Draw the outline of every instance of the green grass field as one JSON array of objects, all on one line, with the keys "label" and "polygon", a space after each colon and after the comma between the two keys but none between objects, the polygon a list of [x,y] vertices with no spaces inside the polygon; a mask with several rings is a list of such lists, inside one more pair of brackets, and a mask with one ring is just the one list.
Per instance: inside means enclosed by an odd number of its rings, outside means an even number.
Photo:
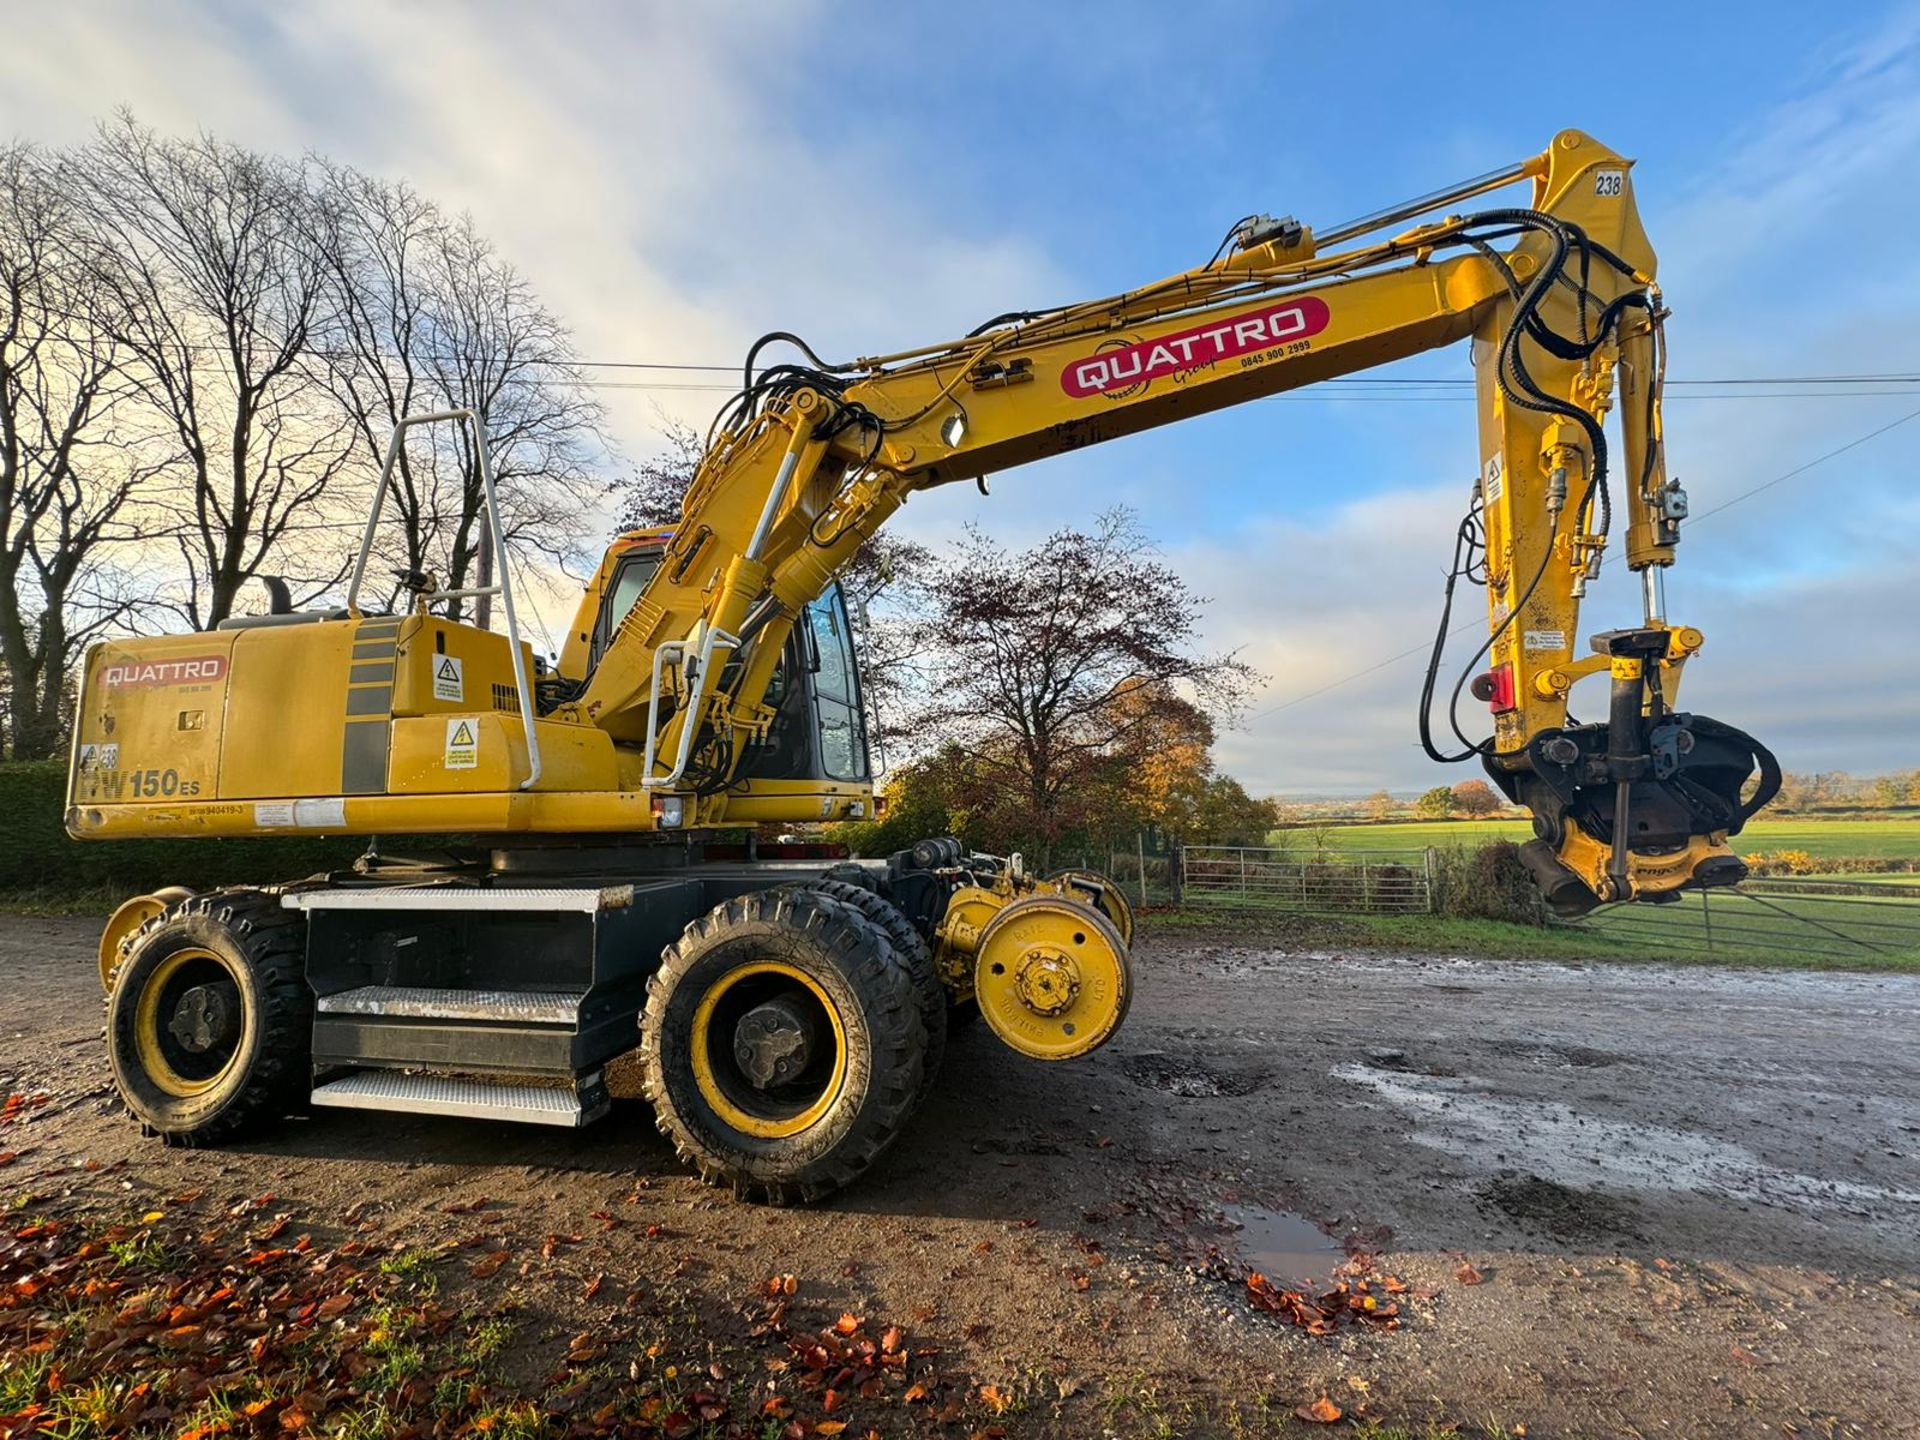
[{"label": "green grass field", "polygon": [[[1756,819],[1732,844],[1739,853],[1760,853],[1794,849],[1818,856],[1849,857],[1920,858],[1920,818],[1910,814],[1888,818],[1816,820],[1794,819]],[[1522,841],[1531,837],[1530,827],[1525,820],[1484,820],[1334,826],[1325,831],[1331,844],[1342,849],[1417,849],[1429,846],[1474,846],[1495,839]],[[1309,845],[1319,832],[1311,830],[1282,830],[1270,837],[1276,844]]]}]

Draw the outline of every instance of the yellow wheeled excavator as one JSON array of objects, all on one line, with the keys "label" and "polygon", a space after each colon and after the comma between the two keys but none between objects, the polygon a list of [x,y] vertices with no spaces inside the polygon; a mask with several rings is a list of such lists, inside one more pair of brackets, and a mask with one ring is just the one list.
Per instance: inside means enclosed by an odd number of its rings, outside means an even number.
[{"label": "yellow wheeled excavator", "polygon": [[[1679,679],[1703,636],[1667,617],[1663,588],[1687,504],[1665,467],[1661,407],[1664,309],[1626,158],[1572,130],[1526,161],[1321,232],[1293,220],[1248,216],[1206,264],[1107,299],[994,317],[961,340],[837,364],[781,332],[753,346],[672,529],[624,534],[604,556],[556,664],[544,665],[522,639],[504,544],[494,541],[505,634],[447,619],[432,576],[403,576],[413,600],[397,614],[363,603],[382,508],[378,497],[341,607],[229,620],[212,632],[103,642],[87,656],[75,734],[67,826],[76,838],[465,833],[487,851],[431,864],[368,856],[350,870],[260,889],[136,896],[113,917],[100,943],[113,1073],[134,1115],[174,1143],[210,1143],[312,1104],[582,1124],[606,1110],[605,1066],[635,1046],[657,1123],[706,1179],[776,1203],[820,1197],[849,1182],[898,1135],[937,1069],[951,1010],[975,1009],[1014,1050],[1043,1060],[1082,1056],[1112,1037],[1128,1009],[1131,917],[1119,889],[1095,873],[1044,876],[937,835],[869,864],[736,854],[710,842],[716,827],[866,817],[874,804],[858,662],[836,574],[911,494],[1467,340],[1478,375],[1477,469],[1453,569],[1486,586],[1489,630],[1450,694],[1451,753],[1431,734],[1440,642],[1421,698],[1420,735],[1435,759],[1476,759],[1534,819],[1526,863],[1563,912],[1735,882],[1745,871],[1726,843],[1778,784],[1772,756],[1738,729],[1675,709]],[[1624,512],[1626,563],[1643,577],[1644,614],[1577,653],[1576,613],[1609,543],[1615,504]],[[413,423],[468,425],[495,506],[482,418],[459,412],[411,419],[394,432],[387,472]],[[1570,722],[1571,687],[1604,675],[1605,721]],[[1469,741],[1457,715],[1463,686],[1491,709],[1492,736]],[[1456,208],[1511,185],[1531,192],[1495,208]]]}]

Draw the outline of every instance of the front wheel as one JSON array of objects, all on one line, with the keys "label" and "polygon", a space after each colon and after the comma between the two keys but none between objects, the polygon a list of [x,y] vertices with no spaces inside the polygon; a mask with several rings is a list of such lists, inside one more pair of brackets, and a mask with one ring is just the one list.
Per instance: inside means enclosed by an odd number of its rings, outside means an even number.
[{"label": "front wheel", "polygon": [[822,1199],[855,1179],[894,1141],[913,1111],[927,1047],[912,982],[870,920],[830,897],[803,891],[763,891],[732,899],[689,926],[652,977],[640,1031],[645,1094],[683,1161],[742,1198],[784,1204]]},{"label": "front wheel", "polygon": [[110,1063],[117,1088],[133,1114],[171,1143],[197,1144],[229,1139],[278,1119],[297,1106],[308,1078],[311,1004],[305,980],[298,917],[282,909],[275,898],[248,890],[192,897],[153,917],[121,949],[111,976],[105,1020]]}]

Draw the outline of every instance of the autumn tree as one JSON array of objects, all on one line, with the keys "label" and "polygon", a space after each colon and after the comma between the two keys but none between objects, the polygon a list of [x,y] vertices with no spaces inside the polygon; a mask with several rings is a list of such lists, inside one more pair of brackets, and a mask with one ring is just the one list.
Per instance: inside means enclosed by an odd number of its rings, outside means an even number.
[{"label": "autumn tree", "polygon": [[1391,817],[1395,808],[1395,803],[1390,793],[1384,789],[1379,789],[1368,796],[1365,802],[1366,813],[1374,820],[1384,820]]},{"label": "autumn tree", "polygon": [[1470,818],[1482,818],[1496,814],[1505,807],[1505,802],[1485,779],[1472,779],[1456,783],[1450,790],[1451,809]]},{"label": "autumn tree", "polygon": [[1422,794],[1415,803],[1415,810],[1423,816],[1436,819],[1447,819],[1453,814],[1454,794],[1448,786],[1434,786]]},{"label": "autumn tree", "polygon": [[1016,798],[1042,851],[1094,818],[1089,805],[1109,790],[1113,768],[1135,736],[1152,725],[1155,707],[1131,702],[1144,690],[1178,693],[1207,715],[1232,716],[1257,676],[1236,656],[1203,652],[1196,641],[1204,601],[1162,560],[1129,511],[1117,509],[1100,517],[1089,531],[1065,528],[1016,555],[975,528],[913,588],[904,627],[916,672],[907,733],[920,739],[956,742],[970,751],[993,790]]}]

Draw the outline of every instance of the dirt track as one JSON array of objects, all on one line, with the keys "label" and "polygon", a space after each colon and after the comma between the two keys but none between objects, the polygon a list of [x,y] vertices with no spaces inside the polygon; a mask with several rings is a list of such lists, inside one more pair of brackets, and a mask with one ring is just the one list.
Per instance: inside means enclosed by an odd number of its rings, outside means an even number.
[{"label": "dirt track", "polygon": [[[847,1310],[906,1328],[963,1396],[993,1384],[1006,1434],[1294,1433],[1293,1407],[1321,1395],[1385,1422],[1523,1426],[1528,1436],[1920,1435],[1920,977],[1553,965],[1330,955],[1168,931],[1144,939],[1129,1027],[1098,1057],[1054,1069],[1014,1058],[980,1027],[957,1038],[942,1083],[911,1134],[855,1194],[803,1213],[747,1209],[683,1176],[636,1102],[579,1135],[456,1121],[325,1112],[239,1151],[175,1152],[143,1139],[113,1101],[99,1044],[92,922],[0,917],[0,1093],[49,1091],[50,1103],[0,1134],[0,1148],[21,1151],[0,1184],[111,1219],[195,1186],[217,1201],[272,1191],[320,1236],[353,1224],[393,1245],[435,1246],[474,1226],[443,1207],[486,1197],[516,1266],[483,1283],[446,1262],[449,1304],[519,1304],[511,1360],[535,1386],[579,1332],[639,1312],[641,1333],[702,1342],[751,1375],[758,1287],[774,1272],[802,1278],[795,1310],[816,1326]],[[1401,1327],[1316,1338],[1248,1306],[1242,1250],[1228,1207],[1300,1212],[1410,1284]],[[855,1414],[853,1433],[967,1434],[937,1427],[930,1406]],[[544,1235],[596,1230],[590,1215],[610,1207],[630,1223],[541,1258]],[[582,1300],[584,1278],[605,1271],[604,1294]]]}]

